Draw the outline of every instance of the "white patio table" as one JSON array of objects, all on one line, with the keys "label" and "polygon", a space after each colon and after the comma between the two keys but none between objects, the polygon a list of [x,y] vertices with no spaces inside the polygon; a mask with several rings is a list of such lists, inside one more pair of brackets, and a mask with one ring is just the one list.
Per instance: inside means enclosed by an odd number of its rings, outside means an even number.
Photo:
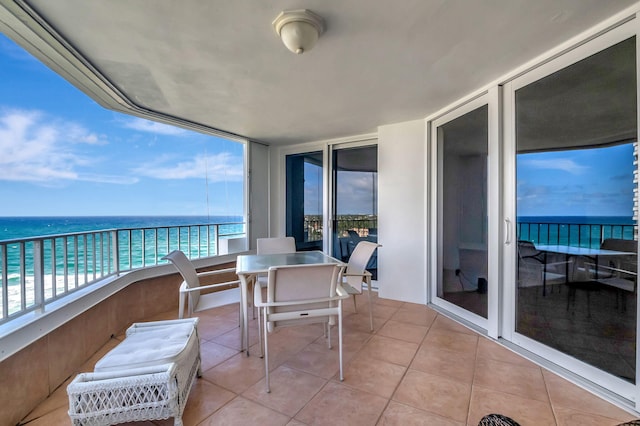
[{"label": "white patio table", "polygon": [[341,265],[347,264],[320,251],[304,251],[299,252],[284,254],[252,255],[238,255],[236,265],[236,271],[241,283],[241,301],[240,306],[242,323],[241,328],[242,333],[241,338],[242,350],[246,350],[247,357],[249,356],[248,333],[248,283],[252,277],[268,273],[269,268],[273,266],[281,266],[311,264],[334,263]]},{"label": "white patio table", "polygon": [[[583,256],[594,260],[595,274],[596,278],[598,275],[598,257],[609,257],[632,256],[636,255],[636,253],[613,250],[596,248],[579,247],[560,245],[535,245],[536,249],[546,254],[551,253],[563,254],[565,256],[565,260],[572,256]],[[565,278],[568,279],[568,264],[565,264]],[[543,295],[546,295],[546,285],[543,285]],[[546,259],[545,261],[545,273],[546,271]]]}]

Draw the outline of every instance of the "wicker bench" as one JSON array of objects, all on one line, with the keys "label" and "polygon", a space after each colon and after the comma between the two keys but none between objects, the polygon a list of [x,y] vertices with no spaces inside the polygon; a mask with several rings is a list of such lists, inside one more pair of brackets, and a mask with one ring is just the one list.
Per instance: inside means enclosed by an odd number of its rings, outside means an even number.
[{"label": "wicker bench", "polygon": [[96,363],[94,373],[81,373],[66,387],[69,398],[69,415],[74,425],[110,425],[127,422],[149,420],[158,420],[173,417],[175,426],[182,426],[182,416],[191,387],[196,376],[200,376],[200,357],[199,338],[197,332],[197,318],[189,319],[140,323],[135,323],[127,330],[125,339]]}]

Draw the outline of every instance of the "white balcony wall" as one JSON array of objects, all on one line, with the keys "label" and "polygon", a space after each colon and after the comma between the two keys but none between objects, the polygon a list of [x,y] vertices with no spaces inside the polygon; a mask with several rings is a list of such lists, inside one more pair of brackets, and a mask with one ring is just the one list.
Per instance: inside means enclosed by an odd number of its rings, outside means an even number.
[{"label": "white balcony wall", "polygon": [[426,240],[427,207],[426,203],[427,191],[426,175],[428,162],[426,156],[427,138],[425,120],[417,120],[397,124],[381,126],[378,131],[378,241],[383,247],[378,250],[378,284],[380,297],[423,304],[427,302],[427,288],[426,283],[428,254]]},{"label": "white balcony wall", "polygon": [[255,249],[255,239],[269,236],[270,204],[270,187],[269,183],[270,167],[270,151],[269,147],[262,144],[251,142],[249,145],[249,153],[248,157],[249,169],[249,177],[248,181],[249,191],[248,197],[249,201],[248,230],[248,239],[251,243],[248,249]]}]

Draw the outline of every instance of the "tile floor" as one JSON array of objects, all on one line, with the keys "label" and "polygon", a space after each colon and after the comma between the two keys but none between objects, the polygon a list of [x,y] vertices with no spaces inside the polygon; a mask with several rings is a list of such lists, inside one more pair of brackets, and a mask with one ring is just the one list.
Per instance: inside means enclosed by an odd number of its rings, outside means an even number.
[{"label": "tile floor", "polygon": [[[183,417],[184,425],[332,425],[476,425],[483,415],[496,412],[511,416],[522,425],[612,425],[631,420],[633,416],[478,334],[424,306],[374,298],[375,331],[370,333],[366,300],[358,300],[358,314],[350,301],[345,302],[344,316],[345,381],[339,382],[337,344],[329,351],[320,325],[284,328],[270,335],[271,394],[265,393],[264,362],[258,355],[256,320],[251,320],[251,357],[239,352],[240,342],[237,305],[222,307],[200,315],[201,352],[203,376],[194,383]],[[68,425],[66,383],[22,421],[33,426]],[[93,363],[120,341],[115,337],[83,366],[82,371],[91,371]],[[134,424],[172,426],[173,419]],[[171,319],[173,312],[148,320]]]}]

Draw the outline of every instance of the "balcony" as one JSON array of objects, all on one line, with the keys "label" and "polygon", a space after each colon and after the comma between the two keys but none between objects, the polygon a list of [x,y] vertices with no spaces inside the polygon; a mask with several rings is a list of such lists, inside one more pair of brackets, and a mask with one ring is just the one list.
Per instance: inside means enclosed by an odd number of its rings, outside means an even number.
[{"label": "balcony", "polygon": [[[375,297],[374,305],[375,331],[369,332],[366,300],[359,301],[357,314],[351,301],[344,303],[345,381],[339,382],[336,348],[327,351],[319,325],[278,330],[271,339],[272,394],[266,394],[264,388],[264,364],[255,347],[250,358],[241,352],[237,304],[218,308],[201,315],[199,329],[202,340],[203,376],[194,384],[183,419],[185,425],[244,424],[250,421],[268,425],[305,424],[385,425],[400,424],[475,425],[483,415],[494,412],[511,416],[522,424],[576,425],[581,424],[613,425],[633,419],[632,415],[443,315],[425,306]],[[178,276],[174,274],[138,283],[113,296],[76,321],[72,321],[24,351],[0,364],[0,376],[13,385],[0,388],[0,400],[4,401],[0,424],[59,425],[69,425],[66,386],[78,372],[91,370],[95,362],[122,339],[124,329],[133,321],[176,318]],[[33,410],[16,419],[12,417],[30,401],[36,401],[47,381],[51,388],[49,396],[33,403]],[[250,320],[251,345],[257,344],[257,320]],[[144,423],[171,426],[173,419]],[[131,302],[133,295],[143,300],[139,305]],[[110,338],[107,332],[115,327],[119,330]],[[97,336],[106,336],[103,343],[97,344]],[[78,365],[71,368],[72,360]]]}]

